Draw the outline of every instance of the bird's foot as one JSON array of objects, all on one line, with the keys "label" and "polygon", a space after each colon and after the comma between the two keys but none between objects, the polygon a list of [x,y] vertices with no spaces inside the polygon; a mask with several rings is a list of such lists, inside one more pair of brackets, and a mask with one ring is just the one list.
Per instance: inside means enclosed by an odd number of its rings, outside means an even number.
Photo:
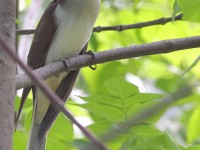
[{"label": "bird's foot", "polygon": [[[69,64],[70,60],[67,56],[66,58],[62,58],[57,61],[61,61],[66,69],[66,70],[69,68]],[[59,77],[61,75],[59,74],[57,75],[55,75],[55,77]],[[53,62],[58,62],[54,60],[53,60]]]},{"label": "bird's foot", "polygon": [[69,68],[70,58],[66,57],[67,58],[62,58],[58,60],[61,61],[67,70]]},{"label": "bird's foot", "polygon": [[[95,55],[93,51],[89,50],[83,54],[87,54],[93,57],[92,58],[94,61],[95,59]],[[89,66],[92,70],[96,70],[97,69],[97,65],[93,65],[95,66]]]}]

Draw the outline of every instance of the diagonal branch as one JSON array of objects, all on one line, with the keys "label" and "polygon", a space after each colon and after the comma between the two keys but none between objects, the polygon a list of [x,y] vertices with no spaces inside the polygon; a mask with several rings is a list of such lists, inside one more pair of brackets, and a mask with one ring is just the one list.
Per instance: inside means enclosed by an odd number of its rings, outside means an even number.
[{"label": "diagonal branch", "polygon": [[[175,51],[183,50],[191,48],[195,48],[200,47],[200,36],[195,36],[191,37],[183,38],[176,39],[166,40],[150,43],[145,44],[126,47],[113,49],[95,53],[95,59],[92,58],[91,55],[81,55],[71,58],[69,63],[69,67],[67,68],[64,66],[62,62],[56,62],[56,63],[45,66],[34,71],[34,74],[43,79],[46,79],[52,76],[54,76],[63,71],[75,70],[84,67],[96,64],[99,64],[116,60],[124,59],[142,56],[158,54],[174,52]],[[33,84],[30,78],[25,74],[21,74],[16,76],[16,89],[18,89],[29,86]]]},{"label": "diagonal branch", "polygon": [[13,59],[15,61],[19,64],[22,69],[24,69],[24,70],[37,85],[46,95],[55,108],[60,111],[70,120],[78,127],[87,138],[91,140],[91,141],[94,145],[95,146],[100,150],[107,150],[107,149],[103,143],[102,143],[98,140],[97,140],[95,136],[91,133],[77,121],[69,111],[64,107],[65,103],[53,92],[50,89],[45,83],[44,81],[36,76],[29,67],[26,66],[15,53],[6,43],[5,45],[5,40],[4,42],[0,36],[0,44],[3,48]]},{"label": "diagonal branch", "polygon": [[[98,27],[94,27],[93,32],[99,32],[97,33],[104,31],[123,31],[127,30],[140,28],[156,25],[163,25],[167,23],[172,21],[172,17],[168,17],[168,18],[163,17],[155,20],[143,22],[138,23],[134,24],[123,25],[111,26],[107,26],[103,27],[99,26]],[[34,34],[35,32],[34,28],[29,30],[16,30],[16,34],[19,35]],[[177,15],[174,19],[175,20],[181,20],[182,18],[182,14]]]}]

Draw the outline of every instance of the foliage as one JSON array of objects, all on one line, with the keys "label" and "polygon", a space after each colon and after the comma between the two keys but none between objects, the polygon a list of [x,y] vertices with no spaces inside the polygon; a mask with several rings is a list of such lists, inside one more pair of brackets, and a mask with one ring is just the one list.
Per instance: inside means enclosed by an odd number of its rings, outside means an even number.
[{"label": "foliage", "polygon": [[[117,128],[120,122],[124,122],[133,117],[164,100],[165,97],[174,94],[179,94],[178,98],[168,106],[157,111],[156,115],[151,116],[147,119],[132,126],[129,131],[121,134],[106,143],[111,150],[195,150],[200,149],[200,131],[199,127],[200,117],[200,107],[199,80],[200,74],[197,56],[199,56],[199,49],[190,50],[160,55],[148,56],[132,59],[117,61],[99,65],[95,71],[88,68],[83,68],[76,85],[73,95],[77,95],[69,100],[66,106],[77,118],[83,124],[99,138],[113,128]],[[183,21],[174,21],[165,25],[154,26],[121,32],[110,32],[94,33],[91,39],[89,48],[98,51],[131,45],[140,44],[166,39],[198,35],[200,31],[200,27],[199,23],[200,19],[198,11],[200,8],[200,0],[191,1],[185,0],[128,0],[124,1],[116,0],[103,0],[101,11],[96,25],[106,26],[111,25],[127,24],[156,19],[162,17],[174,16],[179,13],[183,13]],[[68,120],[60,114],[48,135],[47,150],[55,149],[66,150],[84,149],[88,142],[73,126]],[[16,132],[14,136],[14,150],[25,149],[31,122],[31,117],[32,101],[28,100],[25,106]],[[178,93],[180,89],[186,87],[187,93]],[[20,98],[16,97],[16,110],[18,107]],[[192,65],[194,61],[196,65]]]}]

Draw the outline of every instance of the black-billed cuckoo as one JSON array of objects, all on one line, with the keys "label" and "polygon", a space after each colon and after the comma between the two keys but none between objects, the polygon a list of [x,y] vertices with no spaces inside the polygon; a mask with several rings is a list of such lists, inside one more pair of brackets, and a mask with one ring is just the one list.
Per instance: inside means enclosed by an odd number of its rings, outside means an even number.
[{"label": "black-billed cuckoo", "polygon": [[[36,69],[53,62],[63,58],[75,56],[81,54],[85,52],[87,47],[87,43],[91,35],[93,27],[99,12],[100,0],[53,0],[48,7],[44,13],[38,25],[30,50],[27,63],[32,69]],[[23,92],[20,106],[18,114],[16,121],[18,120],[22,108],[29,92],[32,88],[33,94],[33,98],[34,102],[33,111],[32,126],[28,144],[27,146],[27,150],[45,150],[46,135],[48,130],[52,124],[55,120],[59,112],[51,105],[49,101],[40,89],[34,86],[30,87],[24,88]],[[59,76],[52,77],[46,80],[45,81],[52,90],[65,102],[71,91],[79,71],[80,70],[74,70],[76,71],[65,72],[58,75]]]}]

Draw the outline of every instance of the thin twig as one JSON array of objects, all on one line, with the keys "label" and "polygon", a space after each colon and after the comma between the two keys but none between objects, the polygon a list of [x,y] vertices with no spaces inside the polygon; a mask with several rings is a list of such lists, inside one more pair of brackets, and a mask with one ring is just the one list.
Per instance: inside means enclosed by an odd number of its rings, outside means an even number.
[{"label": "thin twig", "polygon": [[[110,31],[123,31],[132,29],[136,29],[140,28],[147,27],[155,25],[163,25],[167,23],[172,21],[172,17],[166,18],[163,17],[155,20],[144,22],[142,22],[134,24],[123,25],[111,26],[103,27],[99,26],[94,28],[93,31],[94,32]],[[180,14],[174,18],[176,19],[174,20],[181,20],[182,16],[182,14]]]},{"label": "thin twig", "polygon": [[25,35],[34,34],[35,33],[35,29],[30,29],[26,30],[16,30],[16,34],[19,35]]},{"label": "thin twig", "polygon": [[[46,79],[50,77],[58,74],[63,71],[70,70],[75,70],[84,67],[93,65],[112,61],[117,60],[130,58],[149,55],[167,53],[172,52],[180,50],[183,50],[191,48],[195,48],[200,47],[200,36],[195,36],[191,37],[183,38],[176,39],[166,40],[145,44],[126,47],[113,49],[111,50],[105,50],[94,54],[95,57],[93,58],[89,55],[81,55],[71,58],[70,57],[69,68],[64,67],[62,62],[56,62],[56,63],[45,66],[34,71],[35,74],[39,77],[43,79]],[[26,74],[20,74],[22,75],[17,75],[16,80],[17,81],[16,85],[16,89],[19,89],[33,84],[30,79]]]},{"label": "thin twig", "polygon": [[37,85],[46,95],[55,108],[65,114],[65,116],[75,124],[82,132],[88,139],[90,139],[93,144],[100,150],[107,150],[107,149],[103,143],[101,141],[97,140],[95,136],[91,133],[77,121],[69,111],[64,107],[64,103],[56,94],[52,92],[48,86],[44,83],[44,81],[36,76],[29,67],[27,67],[7,44],[5,44],[5,40],[4,42],[0,36],[0,43],[3,48],[13,59],[13,60],[17,62],[20,66],[26,73]]},{"label": "thin twig", "polygon": [[[168,17],[168,18],[163,17],[155,20],[144,22],[142,22],[134,24],[123,25],[111,26],[107,26],[103,27],[99,26],[98,27],[94,27],[93,32],[99,32],[97,33],[104,31],[123,31],[127,30],[140,28],[156,25],[163,25],[167,23],[172,21],[172,17]],[[35,29],[30,29],[28,30],[16,30],[16,34],[19,35],[33,34],[35,33]],[[182,14],[180,14],[176,16],[174,20],[181,20],[182,18]]]}]

